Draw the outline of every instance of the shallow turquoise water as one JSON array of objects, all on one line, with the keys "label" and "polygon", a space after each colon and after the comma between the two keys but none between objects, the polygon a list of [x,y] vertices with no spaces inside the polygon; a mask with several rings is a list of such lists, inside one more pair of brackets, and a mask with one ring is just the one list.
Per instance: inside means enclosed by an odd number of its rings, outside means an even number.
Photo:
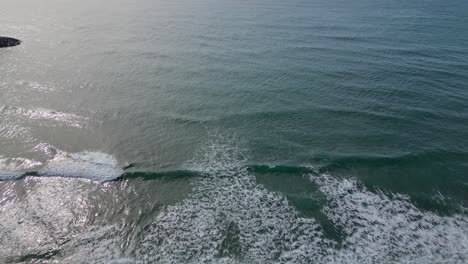
[{"label": "shallow turquoise water", "polygon": [[95,1],[22,0],[2,3],[0,11],[0,34],[21,39],[22,45],[0,50],[0,245],[0,262],[51,263],[464,263],[468,261],[468,72],[468,6],[466,1],[299,1],[233,1],[141,0]]}]

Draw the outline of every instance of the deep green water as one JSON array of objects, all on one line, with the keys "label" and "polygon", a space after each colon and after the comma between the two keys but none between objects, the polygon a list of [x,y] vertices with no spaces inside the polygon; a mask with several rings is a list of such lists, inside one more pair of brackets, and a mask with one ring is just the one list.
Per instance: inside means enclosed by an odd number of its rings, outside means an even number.
[{"label": "deep green water", "polygon": [[225,0],[99,0],[67,1],[0,0],[0,35],[22,39],[22,45],[0,50],[0,263],[468,263],[468,2],[463,0],[426,1],[362,0],[268,0],[237,1]]}]

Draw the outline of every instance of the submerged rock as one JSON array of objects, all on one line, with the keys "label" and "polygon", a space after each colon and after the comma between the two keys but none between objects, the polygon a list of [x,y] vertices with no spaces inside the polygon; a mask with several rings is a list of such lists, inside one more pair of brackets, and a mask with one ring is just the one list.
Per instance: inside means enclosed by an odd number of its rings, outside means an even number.
[{"label": "submerged rock", "polygon": [[6,37],[1,37],[0,35],[0,48],[16,46],[20,44],[22,42],[19,40],[14,38]]}]

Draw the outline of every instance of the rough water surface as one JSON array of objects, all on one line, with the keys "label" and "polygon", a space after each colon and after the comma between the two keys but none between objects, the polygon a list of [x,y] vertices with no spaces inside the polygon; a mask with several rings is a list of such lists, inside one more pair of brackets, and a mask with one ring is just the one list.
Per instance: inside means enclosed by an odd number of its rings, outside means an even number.
[{"label": "rough water surface", "polygon": [[468,263],[468,44],[468,2],[464,0],[399,1],[395,0],[283,0],[234,1],[228,0],[82,0],[2,1],[0,11],[0,35],[21,39],[21,46],[0,48],[0,263],[324,263],[414,264],[439,263]]}]

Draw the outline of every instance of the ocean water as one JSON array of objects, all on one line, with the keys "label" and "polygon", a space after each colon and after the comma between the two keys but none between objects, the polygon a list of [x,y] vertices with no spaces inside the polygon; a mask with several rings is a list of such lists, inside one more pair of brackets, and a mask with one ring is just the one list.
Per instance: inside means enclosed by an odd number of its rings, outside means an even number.
[{"label": "ocean water", "polygon": [[424,263],[468,263],[468,2],[463,0],[355,0],[253,0],[249,1],[219,0],[42,0],[0,0],[0,35],[22,39],[21,46],[0,49],[0,263]]}]

